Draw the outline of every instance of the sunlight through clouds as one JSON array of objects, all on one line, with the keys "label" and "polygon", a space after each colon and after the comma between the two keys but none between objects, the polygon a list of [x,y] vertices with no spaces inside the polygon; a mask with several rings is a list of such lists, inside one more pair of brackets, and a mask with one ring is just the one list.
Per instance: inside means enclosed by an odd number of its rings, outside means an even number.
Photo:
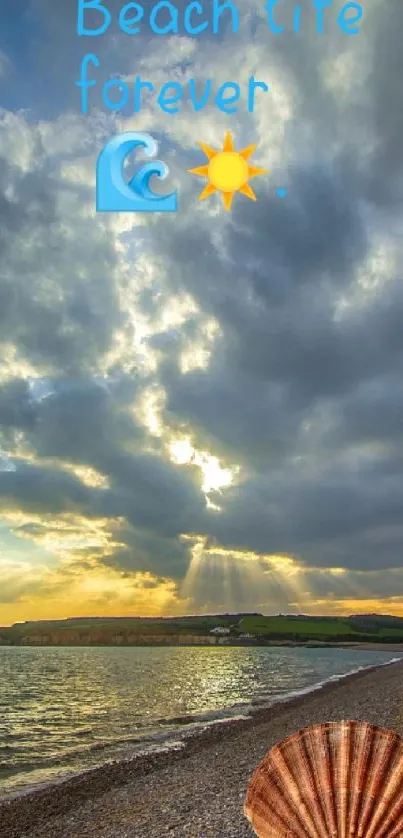
[{"label": "sunlight through clouds", "polygon": [[168,446],[173,461],[179,464],[193,463],[200,468],[203,476],[202,489],[206,495],[213,491],[218,491],[232,484],[239,469],[222,468],[217,458],[205,452],[197,451],[191,443],[189,437],[172,441]]},{"label": "sunlight through clouds", "polygon": [[[161,614],[228,609],[346,613],[350,611],[402,611],[402,401],[401,372],[403,321],[401,209],[402,201],[402,92],[392,81],[402,75],[403,4],[391,0],[394,13],[386,16],[382,0],[368,3],[365,38],[344,38],[330,23],[326,38],[315,38],[307,22],[303,37],[268,38],[266,15],[259,0],[238,0],[243,23],[235,41],[207,37],[143,38],[97,38],[100,66],[88,116],[77,112],[77,69],[82,51],[68,2],[27,3],[39,20],[37,43],[43,60],[33,67],[28,88],[15,68],[4,77],[7,108],[0,109],[0,351],[0,425],[1,589],[7,594],[6,619],[76,614]],[[170,170],[171,185],[180,192],[180,211],[169,219],[158,213],[97,213],[94,190],[97,155],[110,137],[127,130],[151,131]],[[270,88],[253,113],[243,106],[230,118],[211,105],[195,113],[188,98],[179,114],[168,118],[154,98],[140,113],[106,112],[101,103],[101,68],[111,80],[118,66],[124,80],[140,72],[157,86],[168,79],[212,78],[215,85],[234,77],[244,87],[252,73]],[[269,170],[253,206],[235,202],[229,218],[213,200],[207,208],[197,202],[198,185],[186,172],[200,164],[200,139],[218,149],[230,127],[238,149],[256,143],[256,164]],[[44,96],[42,70],[50,65],[57,97]],[[64,32],[63,48],[45,33]],[[275,189],[287,186],[287,200],[279,201]]]},{"label": "sunlight through clouds", "polygon": [[145,424],[149,432],[163,441],[166,450],[172,462],[181,465],[194,465],[200,470],[202,478],[201,487],[207,499],[208,504],[211,508],[220,509],[217,505],[207,498],[211,492],[219,492],[233,483],[240,471],[239,466],[223,467],[218,458],[210,453],[196,449],[192,443],[190,437],[178,437],[177,432],[164,424],[162,414],[165,401],[165,396],[162,390],[151,389],[143,391],[141,401],[136,413]]},{"label": "sunlight through clouds", "polygon": [[276,604],[285,608],[291,605],[298,608],[304,569],[293,559],[287,556],[263,556],[245,551],[223,549],[216,545],[209,546],[207,540],[201,536],[188,537],[192,545],[192,557],[189,568],[180,590],[181,597],[190,598],[198,608],[202,599],[208,597],[211,608],[232,612],[243,610],[259,610],[262,602],[270,603],[273,609]]},{"label": "sunlight through clouds", "polygon": [[[2,514],[3,519],[13,533],[21,539],[27,539],[42,547],[48,554],[52,554],[61,561],[65,560],[69,561],[77,555],[85,556],[89,559],[103,554],[107,554],[124,545],[115,540],[113,533],[113,521],[100,519],[90,519],[70,514],[60,516],[9,511]],[[120,523],[117,518],[115,524]]]}]

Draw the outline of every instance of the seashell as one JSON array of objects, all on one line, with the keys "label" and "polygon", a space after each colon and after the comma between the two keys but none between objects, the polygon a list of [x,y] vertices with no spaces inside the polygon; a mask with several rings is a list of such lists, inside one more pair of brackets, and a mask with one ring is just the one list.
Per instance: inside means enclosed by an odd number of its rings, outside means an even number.
[{"label": "seashell", "polygon": [[344,721],[315,725],[296,732],[272,748],[256,768],[248,786],[244,806],[245,814],[259,838],[403,838],[403,741],[396,732],[358,721]]}]

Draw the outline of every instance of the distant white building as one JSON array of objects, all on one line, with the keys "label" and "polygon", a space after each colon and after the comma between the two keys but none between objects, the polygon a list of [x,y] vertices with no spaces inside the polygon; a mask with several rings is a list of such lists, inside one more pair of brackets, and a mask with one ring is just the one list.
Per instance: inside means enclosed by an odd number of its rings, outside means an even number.
[{"label": "distant white building", "polygon": [[230,629],[225,627],[219,626],[210,630],[210,634],[217,635],[229,635],[230,633]]}]

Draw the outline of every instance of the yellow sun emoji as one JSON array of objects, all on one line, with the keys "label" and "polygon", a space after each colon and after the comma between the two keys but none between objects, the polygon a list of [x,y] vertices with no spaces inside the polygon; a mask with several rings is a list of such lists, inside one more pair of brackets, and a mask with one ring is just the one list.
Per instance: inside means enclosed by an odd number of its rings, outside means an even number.
[{"label": "yellow sun emoji", "polygon": [[218,191],[222,193],[225,210],[230,211],[235,192],[239,192],[252,200],[256,200],[256,195],[248,182],[250,178],[262,174],[266,174],[268,170],[249,165],[247,161],[258,146],[255,144],[236,152],[231,133],[227,131],[222,151],[218,151],[203,143],[199,144],[209,161],[206,165],[188,170],[188,172],[199,176],[206,177],[209,181],[200,195],[198,200],[203,200]]}]

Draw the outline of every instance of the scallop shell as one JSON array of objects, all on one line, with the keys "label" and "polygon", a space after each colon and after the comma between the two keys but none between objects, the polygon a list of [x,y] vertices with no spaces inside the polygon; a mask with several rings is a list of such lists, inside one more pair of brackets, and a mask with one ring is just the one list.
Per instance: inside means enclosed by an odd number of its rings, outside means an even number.
[{"label": "scallop shell", "polygon": [[395,732],[358,721],[343,721],[312,726],[293,734],[272,748],[257,767],[249,783],[244,806],[245,814],[259,838],[403,838],[403,740]]}]

